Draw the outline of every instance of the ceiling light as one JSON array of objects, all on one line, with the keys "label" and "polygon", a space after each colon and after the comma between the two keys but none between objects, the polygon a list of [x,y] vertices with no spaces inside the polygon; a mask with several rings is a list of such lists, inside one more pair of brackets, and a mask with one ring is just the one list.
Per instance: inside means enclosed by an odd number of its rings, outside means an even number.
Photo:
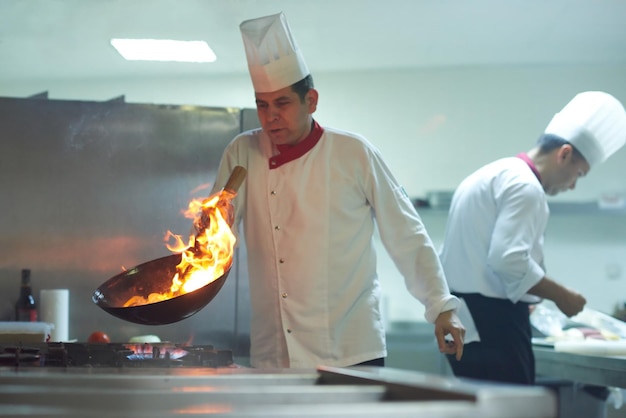
[{"label": "ceiling light", "polygon": [[111,39],[111,45],[127,60],[162,61],[193,62],[212,62],[216,60],[216,56],[206,42],[202,41],[186,41],[143,39]]}]

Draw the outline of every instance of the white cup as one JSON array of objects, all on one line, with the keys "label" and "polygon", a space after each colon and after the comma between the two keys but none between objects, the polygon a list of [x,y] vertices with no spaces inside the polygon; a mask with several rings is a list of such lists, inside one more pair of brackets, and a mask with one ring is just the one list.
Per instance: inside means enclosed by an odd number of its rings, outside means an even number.
[{"label": "white cup", "polygon": [[40,320],[54,325],[50,337],[50,342],[59,342],[68,341],[69,337],[69,289],[42,289],[40,292],[39,314]]}]

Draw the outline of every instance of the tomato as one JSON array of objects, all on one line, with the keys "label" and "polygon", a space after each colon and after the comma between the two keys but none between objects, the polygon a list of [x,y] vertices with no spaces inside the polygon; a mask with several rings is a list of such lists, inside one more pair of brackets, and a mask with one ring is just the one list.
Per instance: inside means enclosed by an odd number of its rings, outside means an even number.
[{"label": "tomato", "polygon": [[111,342],[109,336],[105,333],[101,331],[95,331],[88,336],[87,342],[92,343],[109,343]]}]

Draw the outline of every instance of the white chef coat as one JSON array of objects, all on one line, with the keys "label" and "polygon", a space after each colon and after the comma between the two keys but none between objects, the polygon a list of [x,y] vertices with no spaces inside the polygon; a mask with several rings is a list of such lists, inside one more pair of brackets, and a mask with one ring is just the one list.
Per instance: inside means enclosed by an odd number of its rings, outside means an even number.
[{"label": "white chef coat", "polygon": [[[541,299],[526,293],[545,276],[543,241],[549,215],[549,209],[542,185],[527,163],[517,156],[498,160],[484,166],[466,178],[455,191],[452,200],[440,255],[441,260],[451,291],[463,293],[477,293],[494,298],[508,299],[515,303],[519,301],[536,302]],[[466,305],[462,302],[458,314],[466,329],[465,343],[480,340]]]},{"label": "white chef coat", "polygon": [[385,334],[380,309],[381,290],[376,270],[376,257],[372,239],[376,221],[384,245],[404,277],[408,290],[426,306],[426,320],[434,322],[439,313],[458,307],[458,299],[450,294],[436,251],[409,198],[390,172],[377,150],[362,137],[351,133],[325,128],[319,142],[301,157],[271,169],[267,161],[278,152],[261,129],[245,132],[234,139],[224,152],[214,189],[222,188],[234,166],[241,165],[249,171],[235,201],[236,223],[242,218],[247,249],[251,302],[251,365],[260,368],[289,367],[308,368],[323,364],[331,366],[346,366],[386,356]]}]

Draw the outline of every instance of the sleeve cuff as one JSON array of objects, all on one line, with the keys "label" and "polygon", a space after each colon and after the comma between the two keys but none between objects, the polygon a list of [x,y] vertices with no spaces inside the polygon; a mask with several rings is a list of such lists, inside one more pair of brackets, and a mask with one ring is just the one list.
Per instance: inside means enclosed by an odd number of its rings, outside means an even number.
[{"label": "sleeve cuff", "polygon": [[510,300],[515,303],[519,302],[527,293],[529,289],[536,285],[545,275],[545,271],[537,263],[533,263],[528,271],[522,279],[514,286],[509,286],[507,289],[507,295]]},{"label": "sleeve cuff", "polygon": [[460,300],[456,297],[452,295],[444,299],[441,304],[426,310],[425,315],[426,320],[431,323],[434,323],[440,313],[452,310],[457,310],[460,306]]}]

